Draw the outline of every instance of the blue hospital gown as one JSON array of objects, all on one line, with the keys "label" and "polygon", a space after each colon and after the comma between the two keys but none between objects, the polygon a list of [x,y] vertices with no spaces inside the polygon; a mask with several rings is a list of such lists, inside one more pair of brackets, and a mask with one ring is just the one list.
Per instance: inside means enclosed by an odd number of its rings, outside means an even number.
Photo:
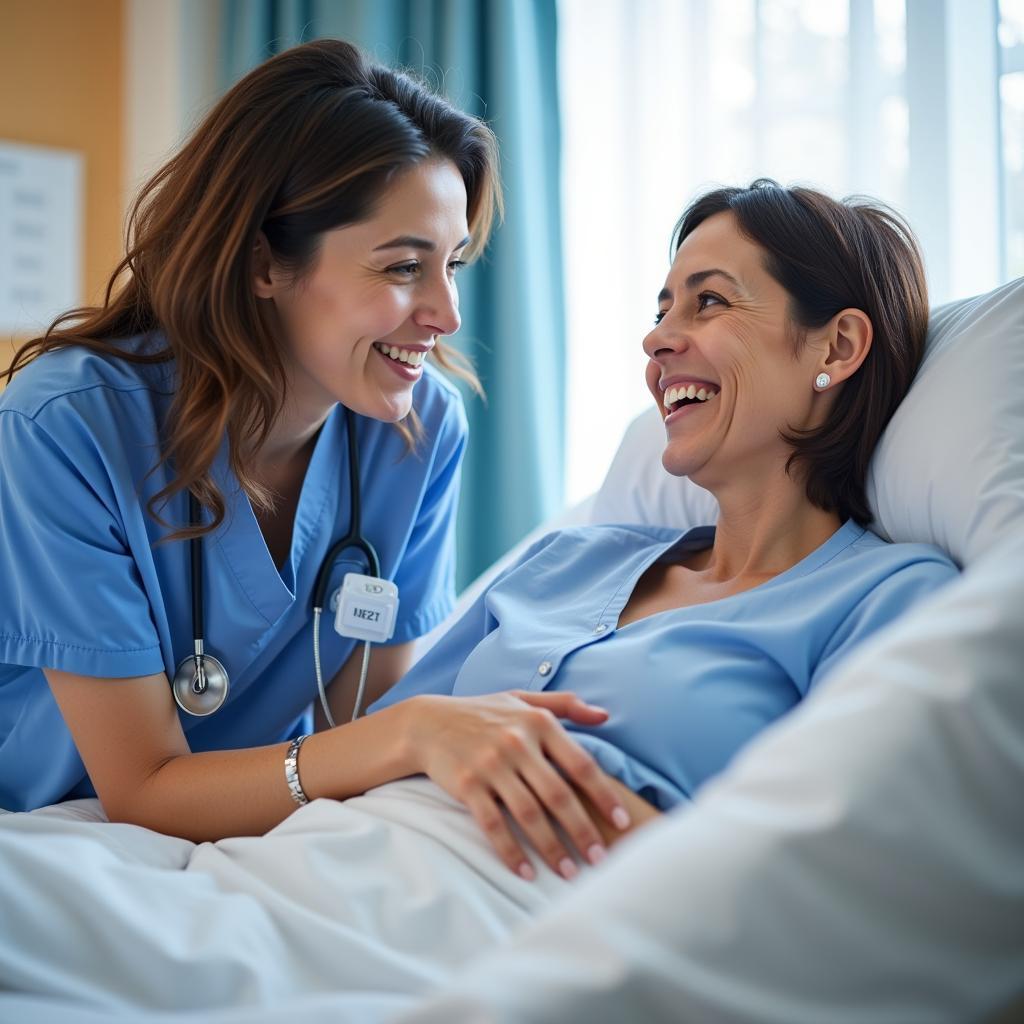
[{"label": "blue hospital gown", "polygon": [[897,617],[908,606],[956,576],[956,566],[937,548],[921,544],[889,544],[849,520],[824,544],[786,572],[746,592],[701,605],[668,610],[617,628],[618,618],[642,573],[653,563],[712,545],[714,527],[699,527],[684,533],[660,527],[624,526],[577,528],[551,534],[534,545],[515,566],[505,572],[406,676],[369,710],[374,711],[416,694],[478,695],[509,689],[571,691],[611,712],[607,723],[593,728],[562,722],[608,773],[664,811],[690,797],[755,735],[802,700],[849,650]]},{"label": "blue hospital gown", "polygon": [[[172,478],[166,464],[151,474],[174,386],[174,363],[144,365],[98,356],[76,346],[44,355],[19,373],[0,397],[0,748],[0,808],[23,810],[95,792],[41,669],[50,667],[99,678],[168,673],[193,649],[187,542],[158,543],[168,532],[146,512],[146,501]],[[311,729],[310,703],[316,698],[311,609],[314,580],[328,548],[348,532],[350,514],[346,416],[338,405],[320,430],[301,491],[289,556],[279,572],[267,548],[251,505],[229,468],[225,442],[213,470],[228,503],[226,519],[203,543],[206,648],[226,665],[231,682],[227,704],[206,719],[178,713],[192,752],[270,745]],[[467,424],[458,391],[428,364],[412,395],[425,437],[411,454],[395,426],[357,416],[363,530],[380,557],[382,575],[398,583],[400,602],[392,644],[424,635],[448,615],[454,603],[455,515]],[[320,633],[324,679],[328,682],[353,650],[354,641],[337,636],[326,614]],[[346,571],[366,572],[359,552],[349,551],[334,565],[328,593],[334,593]],[[171,523],[187,523],[187,496],[179,493],[162,514]]]}]

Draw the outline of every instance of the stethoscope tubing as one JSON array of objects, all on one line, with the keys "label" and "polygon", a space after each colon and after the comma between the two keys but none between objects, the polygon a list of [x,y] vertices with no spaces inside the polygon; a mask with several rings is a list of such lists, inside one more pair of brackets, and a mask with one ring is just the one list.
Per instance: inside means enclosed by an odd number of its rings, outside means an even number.
[{"label": "stethoscope tubing", "polygon": [[[201,537],[191,537],[190,542],[190,577],[193,639],[198,654],[202,653],[201,647],[204,641],[204,606],[203,589],[204,583],[203,546]],[[190,490],[189,497],[189,527],[196,528],[201,525],[201,509],[197,497]]]},{"label": "stethoscope tubing", "polygon": [[331,571],[335,562],[342,552],[350,548],[358,548],[368,560],[369,575],[380,576],[379,558],[372,544],[361,533],[361,493],[358,451],[355,424],[355,416],[351,410],[345,409],[347,430],[350,497],[350,515],[349,532],[332,546],[322,563],[315,582],[313,598],[313,610],[322,612]]},{"label": "stethoscope tubing", "polygon": [[[177,669],[173,686],[176,702],[187,713],[205,716],[221,706],[226,698],[229,683],[226,670],[219,661],[204,652],[205,634],[203,537],[190,537],[190,576],[193,655],[183,660]],[[348,533],[331,546],[318,571],[313,591],[314,649],[318,687],[328,723],[334,724],[327,703],[319,663],[319,625],[332,569],[339,556],[346,550],[356,547],[367,560],[370,576],[380,576],[380,564],[376,549],[361,533],[361,504],[360,477],[355,414],[346,407],[350,496],[350,521]],[[223,691],[215,707],[198,711],[189,706],[188,691],[192,690],[201,703],[206,687],[206,672],[204,666],[207,661],[221,673],[218,682]],[[202,525],[202,511],[198,498],[189,491],[189,526],[194,529]],[[367,640],[364,652],[363,666],[354,715],[358,714],[368,666],[369,644]],[[190,686],[179,685],[178,679],[186,670],[190,661],[194,666],[194,676]]]}]

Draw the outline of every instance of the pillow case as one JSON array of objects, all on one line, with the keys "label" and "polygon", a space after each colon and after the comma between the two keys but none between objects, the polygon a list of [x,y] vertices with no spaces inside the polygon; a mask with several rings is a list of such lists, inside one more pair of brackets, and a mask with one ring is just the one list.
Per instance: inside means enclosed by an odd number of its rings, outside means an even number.
[{"label": "pillow case", "polygon": [[[888,540],[936,543],[961,565],[974,561],[1014,525],[1024,527],[1024,281],[1023,277],[983,295],[946,304],[932,311],[923,362],[911,389],[887,427],[873,456],[867,483],[868,498],[875,518],[871,528]],[[591,523],[638,522],[683,527],[714,522],[718,507],[712,495],[688,479],[670,476],[660,463],[665,437],[658,410],[652,406],[631,423],[591,508]]]}]

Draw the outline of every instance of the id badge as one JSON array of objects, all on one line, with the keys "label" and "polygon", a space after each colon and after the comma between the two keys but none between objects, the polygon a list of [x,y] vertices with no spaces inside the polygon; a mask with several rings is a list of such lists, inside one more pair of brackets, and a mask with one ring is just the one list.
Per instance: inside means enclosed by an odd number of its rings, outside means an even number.
[{"label": "id badge", "polygon": [[388,641],[393,636],[399,602],[398,587],[391,581],[356,573],[347,573],[344,577],[338,595],[334,626],[336,632],[344,637],[381,643]]}]

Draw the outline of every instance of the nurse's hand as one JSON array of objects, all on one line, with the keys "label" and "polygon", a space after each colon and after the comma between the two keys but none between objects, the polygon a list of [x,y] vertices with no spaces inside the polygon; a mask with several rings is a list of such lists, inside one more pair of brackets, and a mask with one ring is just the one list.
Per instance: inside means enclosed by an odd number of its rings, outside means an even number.
[{"label": "nurse's hand", "polygon": [[607,719],[607,711],[588,704],[571,693],[512,691],[477,697],[421,696],[408,699],[409,738],[414,764],[469,809],[507,866],[529,880],[535,874],[502,808],[507,811],[552,870],[570,879],[578,872],[575,863],[553,824],[557,823],[585,860],[596,864],[605,855],[605,844],[594,820],[585,809],[574,787],[589,800],[595,810],[621,832],[632,822],[615,789],[614,782],[558,722],[559,716],[586,725],[599,725]]}]

